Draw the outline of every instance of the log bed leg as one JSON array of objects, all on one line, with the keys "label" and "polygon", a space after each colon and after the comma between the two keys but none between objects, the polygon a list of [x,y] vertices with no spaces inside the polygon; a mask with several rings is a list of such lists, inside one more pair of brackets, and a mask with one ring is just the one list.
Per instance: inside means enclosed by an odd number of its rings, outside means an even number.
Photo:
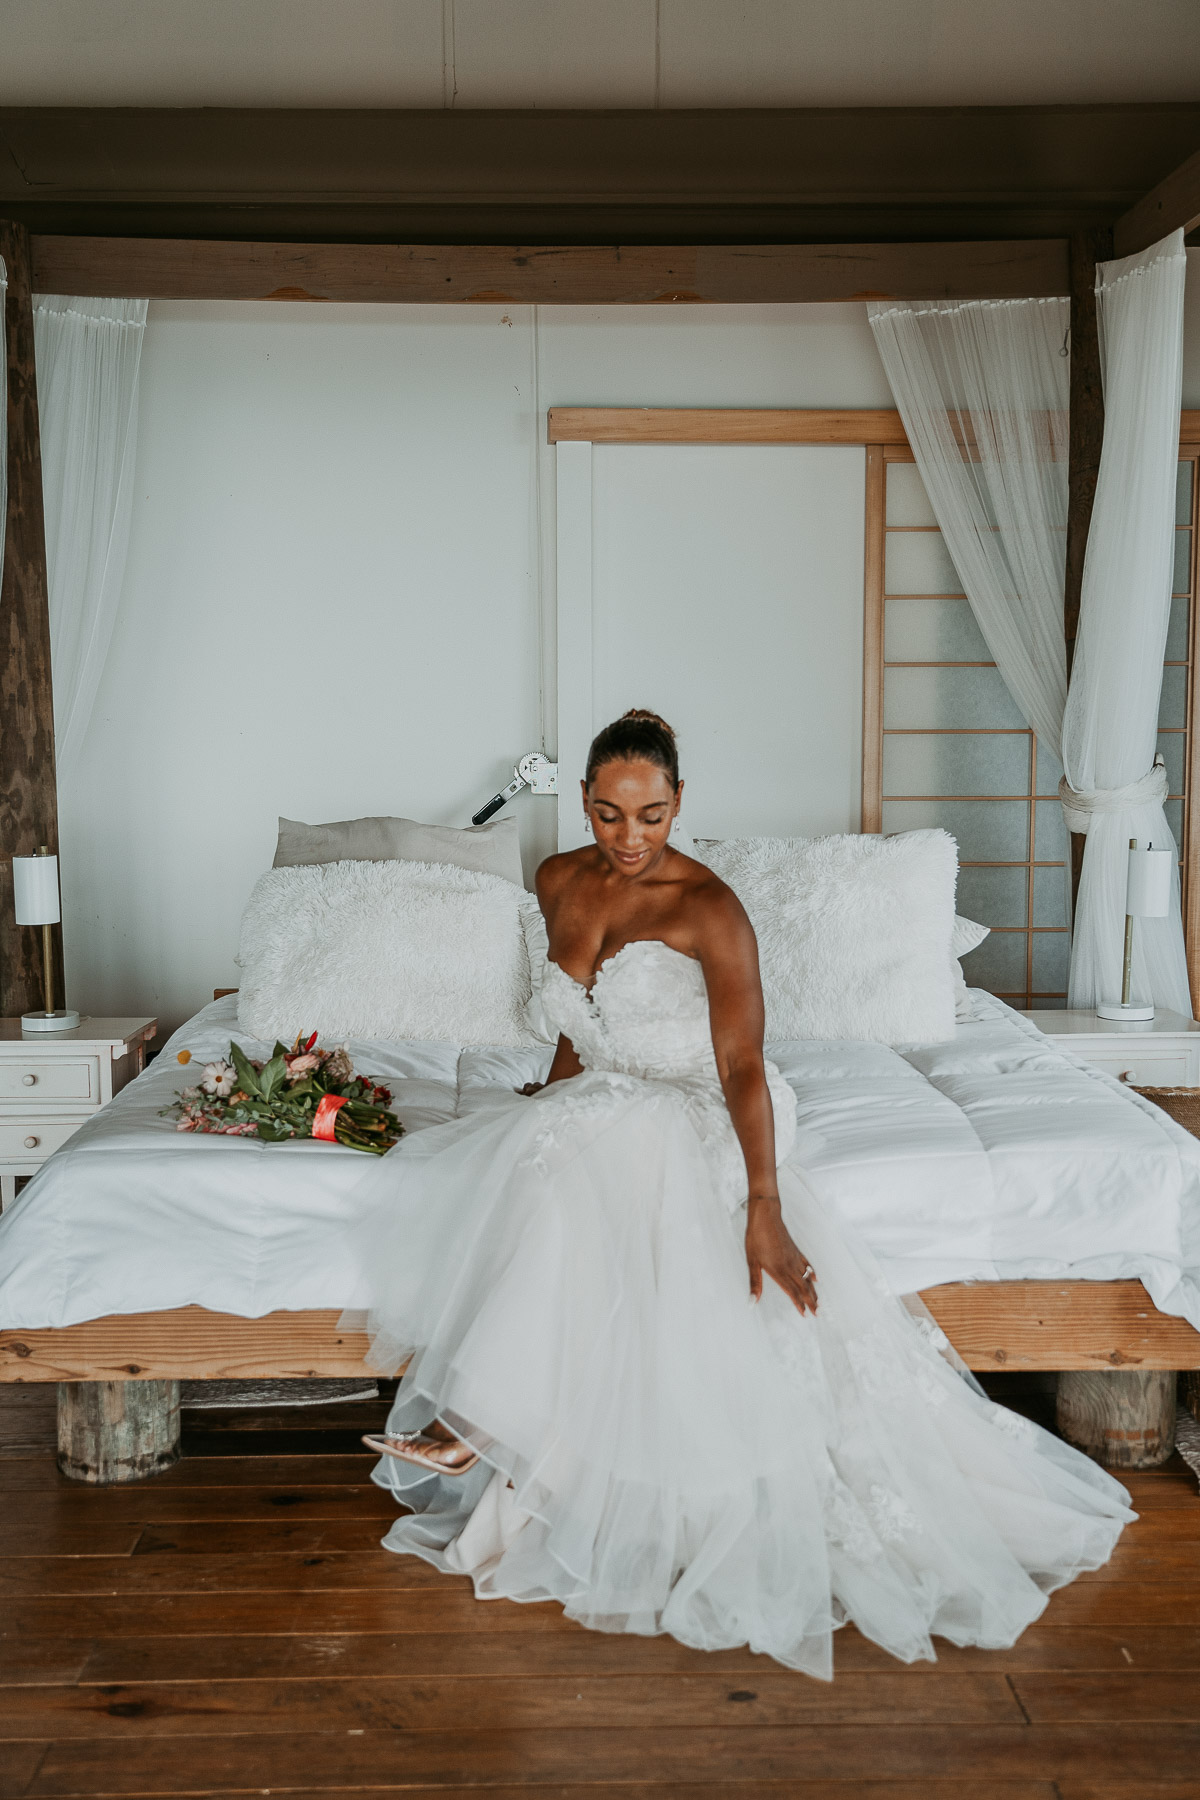
[{"label": "log bed leg", "polygon": [[180,1432],[180,1383],[174,1379],[59,1383],[57,1387],[58,1467],[69,1478],[93,1484],[109,1484],[140,1479],[165,1469],[178,1459]]},{"label": "log bed leg", "polygon": [[1057,1426],[1063,1438],[1096,1460],[1117,1469],[1143,1469],[1157,1466],[1172,1456],[1175,1440],[1176,1373],[1165,1370],[1070,1370],[1057,1374]]}]

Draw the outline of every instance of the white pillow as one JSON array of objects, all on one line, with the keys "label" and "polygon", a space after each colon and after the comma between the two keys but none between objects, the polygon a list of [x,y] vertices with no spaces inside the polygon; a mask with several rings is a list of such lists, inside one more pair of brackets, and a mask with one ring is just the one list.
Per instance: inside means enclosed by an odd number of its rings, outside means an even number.
[{"label": "white pillow", "polygon": [[980,944],[990,933],[990,929],[956,914],[951,941],[952,977],[955,995],[955,1016],[960,1023],[974,1020],[976,1016],[975,1007],[966,984],[964,973],[959,959]]},{"label": "white pillow", "polygon": [[255,1038],[292,1040],[300,1030],[317,1031],[326,1039],[360,1038],[444,1040],[475,1044],[524,1045],[534,1040],[523,1013],[530,996],[530,971],[521,916],[532,900],[523,889],[499,877],[443,864],[410,861],[348,862],[274,869],[259,878],[243,914],[239,959],[243,971],[238,1008],[238,1027]]},{"label": "white pillow", "polygon": [[769,1039],[847,1039],[902,1044],[945,1041],[955,1035],[955,1009],[950,954],[957,869],[957,844],[944,830],[920,830],[888,837],[844,835],[815,838],[749,838],[697,844],[697,856],[732,887],[746,907],[758,939]]},{"label": "white pillow", "polygon": [[354,820],[312,825],[279,816],[278,836],[273,868],[338,862],[396,860],[444,863],[501,877],[521,886],[523,878],[517,819],[512,816],[473,827],[461,828],[425,824],[400,817],[371,816]]}]

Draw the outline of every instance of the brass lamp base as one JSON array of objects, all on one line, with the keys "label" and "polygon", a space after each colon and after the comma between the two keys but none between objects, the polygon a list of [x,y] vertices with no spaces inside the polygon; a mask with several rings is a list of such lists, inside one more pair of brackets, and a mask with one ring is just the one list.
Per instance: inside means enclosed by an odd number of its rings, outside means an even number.
[{"label": "brass lamp base", "polygon": [[[1155,1016],[1155,1009],[1152,1003],[1133,1001],[1132,996],[1132,956],[1134,916],[1127,913],[1125,921],[1123,957],[1122,992],[1120,1001],[1103,1001],[1096,1006],[1097,1016],[1107,1020],[1138,1022],[1151,1022]],[[1135,850],[1137,845],[1136,839],[1130,839],[1130,850]]]},{"label": "brass lamp base", "polygon": [[[22,1014],[22,1032],[50,1032],[77,1028],[80,1022],[80,1015],[75,1009],[56,1009],[54,1004],[52,923],[44,923],[42,927],[43,937],[43,975],[44,1009]],[[40,850],[39,855],[47,854],[44,850]]]},{"label": "brass lamp base", "polygon": [[50,1012],[39,1011],[22,1014],[21,1024],[23,1033],[36,1032],[47,1032],[77,1028],[80,1023],[79,1011],[71,1009],[62,1009]]}]

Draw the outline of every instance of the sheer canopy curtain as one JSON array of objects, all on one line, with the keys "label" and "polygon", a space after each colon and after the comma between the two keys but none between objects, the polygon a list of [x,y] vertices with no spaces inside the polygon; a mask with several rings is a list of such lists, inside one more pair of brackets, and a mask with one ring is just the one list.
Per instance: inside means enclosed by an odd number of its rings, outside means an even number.
[{"label": "sheer canopy curtain", "polygon": [[[1063,730],[1064,806],[1071,828],[1088,832],[1076,911],[1069,1004],[1083,1008],[1120,995],[1128,842],[1175,848],[1163,807],[1168,787],[1165,770],[1153,768],[1172,583],[1174,507],[1182,384],[1182,340],[1186,258],[1181,230],[1141,254],[1098,266],[1096,289],[1106,411],[1102,454],[1086,553],[1078,633]],[[1178,872],[1174,855],[1174,904],[1167,918],[1139,920],[1134,937],[1133,993],[1192,1017],[1180,908]]]},{"label": "sheer canopy curtain", "polygon": [[112,634],[126,561],[133,496],[139,368],[147,310],[146,300],[38,296],[33,307],[42,459],[57,764],[61,778],[80,754]]},{"label": "sheer canopy curtain", "polygon": [[929,501],[985,642],[1023,717],[1057,757],[1067,686],[1063,619],[1068,468],[1069,362],[1063,353],[1069,325],[1068,299],[867,305],[870,323]]}]

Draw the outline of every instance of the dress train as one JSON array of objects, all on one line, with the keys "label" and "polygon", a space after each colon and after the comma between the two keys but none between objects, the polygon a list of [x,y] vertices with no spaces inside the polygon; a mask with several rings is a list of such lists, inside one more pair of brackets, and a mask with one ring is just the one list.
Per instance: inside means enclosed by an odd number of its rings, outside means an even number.
[{"label": "dress train", "polygon": [[[715,1072],[700,965],[661,944],[637,942],[607,962],[590,994],[551,964],[545,1002],[580,1053],[585,1073],[489,1113],[457,1120],[404,1139],[365,1179],[359,1245],[372,1294],[373,1365],[389,1372],[411,1357],[387,1429],[409,1431],[440,1417],[484,1459],[466,1477],[437,1477],[387,1458],[374,1475],[413,1511],[393,1525],[384,1544],[472,1578],[480,1598],[560,1601],[569,1616],[596,1630],[661,1633],[702,1649],[745,1645],[817,1677],[832,1675],[832,1632],[847,1620],[903,1661],[934,1657],[932,1637],[989,1647],[1010,1645],[1045,1606],[1048,1592],[1106,1561],[1130,1513],[1122,1486],[1077,1451],[985,1397],[925,1310],[892,1297],[867,1251],[831,1219],[801,1173],[784,1163],[779,1183],[786,1226],[818,1270],[818,1314],[801,1316],[768,1277],[761,1302],[751,1302],[743,1241],[745,1172]],[[786,1155],[795,1127],[791,1090],[770,1070],[779,1155]]]}]

